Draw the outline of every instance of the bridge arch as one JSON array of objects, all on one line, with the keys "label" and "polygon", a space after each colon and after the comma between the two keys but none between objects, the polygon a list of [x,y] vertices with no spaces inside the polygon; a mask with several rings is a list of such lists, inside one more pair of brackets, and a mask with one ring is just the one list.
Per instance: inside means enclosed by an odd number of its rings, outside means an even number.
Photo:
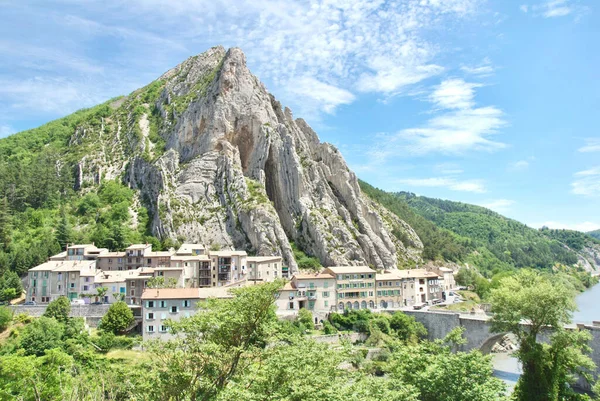
[{"label": "bridge arch", "polygon": [[505,332],[501,333],[495,334],[486,339],[479,348],[480,351],[485,355],[490,354],[493,347],[496,343],[497,343],[505,336],[510,333]]}]

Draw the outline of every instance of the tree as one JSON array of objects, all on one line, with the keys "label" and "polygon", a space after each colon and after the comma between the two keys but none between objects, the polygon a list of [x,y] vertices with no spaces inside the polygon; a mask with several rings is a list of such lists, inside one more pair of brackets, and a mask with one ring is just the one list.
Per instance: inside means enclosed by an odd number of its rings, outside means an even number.
[{"label": "tree", "polygon": [[9,301],[13,299],[18,298],[23,294],[23,288],[22,283],[17,273],[11,271],[7,271],[0,279],[0,301]]},{"label": "tree", "polygon": [[71,229],[69,225],[66,213],[64,207],[60,209],[60,218],[59,222],[57,226],[56,234],[56,238],[62,250],[66,249],[67,244],[71,241]]},{"label": "tree", "polygon": [[100,322],[99,327],[101,330],[110,332],[114,334],[120,334],[124,333],[135,320],[132,312],[125,302],[119,301],[110,306],[106,314],[102,318]]},{"label": "tree", "polygon": [[304,308],[301,308],[298,312],[298,322],[307,330],[312,330],[314,329],[314,325],[312,312]]},{"label": "tree", "polygon": [[44,355],[45,351],[54,348],[61,348],[63,344],[62,339],[64,331],[64,327],[56,319],[42,316],[25,327],[20,337],[20,347],[25,350],[26,355],[35,355],[39,356]]},{"label": "tree", "polygon": [[107,291],[108,293],[108,288],[106,287],[99,287],[96,289],[97,295],[97,297],[102,301],[100,302],[104,302],[104,296],[105,298]]},{"label": "tree", "polygon": [[203,312],[170,324],[171,331],[179,336],[174,340],[151,346],[151,350],[159,364],[161,390],[163,400],[174,396],[178,399],[212,400],[233,380],[237,380],[240,374],[260,358],[264,349],[276,326],[277,318],[275,314],[274,301],[283,283],[279,281],[260,285],[231,289],[232,299],[210,299],[202,306]]},{"label": "tree", "polygon": [[177,280],[175,278],[171,277],[166,280],[165,280],[164,276],[158,276],[150,279],[147,284],[147,288],[176,288],[177,284]]},{"label": "tree", "polygon": [[0,332],[3,332],[9,325],[12,320],[13,316],[12,310],[7,307],[0,306]]},{"label": "tree", "polygon": [[[592,366],[591,361],[584,355],[589,337],[584,333],[565,333],[564,325],[570,323],[572,313],[576,307],[574,300],[575,292],[568,282],[557,276],[551,276],[533,271],[524,270],[512,276],[502,279],[499,287],[491,291],[492,317],[492,329],[497,332],[512,332],[517,338],[520,346],[517,356],[522,364],[523,372],[514,391],[518,400],[557,400],[572,379],[570,375],[583,368]],[[539,343],[537,338],[543,330],[553,330],[550,345]]]},{"label": "tree", "polygon": [[0,250],[8,250],[11,240],[11,220],[10,207],[7,199],[5,195],[0,202]]},{"label": "tree", "polygon": [[50,318],[54,318],[58,321],[62,323],[67,323],[69,319],[69,315],[71,310],[71,306],[69,300],[65,296],[61,296],[49,303],[43,315],[44,316]]},{"label": "tree", "polygon": [[416,344],[419,340],[427,335],[427,329],[419,322],[417,322],[413,316],[409,316],[401,312],[395,312],[392,316],[390,323],[390,327],[394,332],[397,338],[406,343]]},{"label": "tree", "polygon": [[490,356],[484,356],[477,350],[469,352],[452,352],[465,340],[461,338],[463,329],[455,329],[443,340],[437,340],[433,342],[423,342],[416,345],[394,344],[391,347],[392,352],[385,370],[392,383],[415,386],[419,391],[419,401],[460,401],[467,400],[490,401],[505,400],[505,386],[503,382],[493,376],[493,368]]}]

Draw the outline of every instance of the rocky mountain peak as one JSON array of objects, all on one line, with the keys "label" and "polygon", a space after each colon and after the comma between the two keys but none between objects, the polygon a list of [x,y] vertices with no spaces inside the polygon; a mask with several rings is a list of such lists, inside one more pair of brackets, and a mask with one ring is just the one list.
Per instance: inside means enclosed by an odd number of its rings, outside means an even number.
[{"label": "rocky mountain peak", "polygon": [[247,67],[245,54],[238,48],[213,47],[204,53],[190,58],[161,76],[158,80],[130,96],[121,107],[128,108],[128,129],[139,133],[131,142],[125,176],[132,187],[139,189],[141,202],[145,204],[153,217],[152,226],[155,234],[209,245],[242,249],[261,255],[280,254],[294,271],[296,267],[290,241],[306,252],[319,258],[324,265],[365,264],[380,269],[419,262],[422,246],[420,240],[410,226],[362,195],[355,174],[349,170],[340,152],[332,145],[320,142],[317,135],[303,119],[294,119],[291,111],[283,107]]}]

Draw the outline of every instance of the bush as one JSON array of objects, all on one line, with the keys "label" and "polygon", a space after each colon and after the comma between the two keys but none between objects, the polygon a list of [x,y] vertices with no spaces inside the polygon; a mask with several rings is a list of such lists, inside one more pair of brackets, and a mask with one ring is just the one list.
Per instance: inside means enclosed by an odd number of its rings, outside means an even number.
[{"label": "bush", "polygon": [[303,308],[299,310],[298,315],[298,321],[305,329],[309,330],[313,330],[314,328],[313,317],[312,312],[306,309]]},{"label": "bush", "polygon": [[50,303],[44,312],[43,316],[50,318],[55,318],[59,322],[64,323],[68,322],[71,308],[69,300],[65,296],[61,296]]},{"label": "bush", "polygon": [[25,313],[20,313],[16,315],[15,315],[13,319],[15,323],[28,324],[32,322],[33,320],[33,318],[29,315]]},{"label": "bush", "polygon": [[116,334],[124,333],[135,320],[131,309],[124,302],[120,301],[110,306],[110,308],[101,320],[99,326],[100,329],[106,332],[110,332]]},{"label": "bush", "polygon": [[63,344],[62,339],[64,328],[56,319],[42,316],[26,326],[20,336],[20,346],[24,349],[26,354],[40,356],[44,355],[45,351],[54,348],[61,348]]},{"label": "bush", "polygon": [[328,321],[324,321],[323,324],[323,333],[327,335],[333,334],[337,333],[338,330]]},{"label": "bush", "polygon": [[7,329],[13,317],[13,314],[11,309],[6,307],[0,307],[0,332],[2,332]]}]

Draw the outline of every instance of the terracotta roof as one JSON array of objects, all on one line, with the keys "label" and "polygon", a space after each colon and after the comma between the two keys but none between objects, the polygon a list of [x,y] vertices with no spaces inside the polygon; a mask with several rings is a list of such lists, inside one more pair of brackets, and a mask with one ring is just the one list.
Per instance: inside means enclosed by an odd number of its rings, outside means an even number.
[{"label": "terracotta roof", "polygon": [[126,248],[126,249],[130,250],[137,249],[145,249],[152,246],[150,245],[152,244],[133,244]]},{"label": "terracotta roof", "polygon": [[333,273],[338,274],[361,273],[374,273],[375,271],[367,266],[333,266],[331,267],[327,267],[326,270],[328,269],[332,271]]},{"label": "terracotta roof", "polygon": [[175,255],[171,256],[171,260],[178,260],[185,261],[189,260],[196,261],[209,261],[210,259],[208,255],[203,254],[201,255]]},{"label": "terracotta roof", "polygon": [[145,300],[148,299],[205,299],[213,297],[218,298],[231,298],[227,288],[216,287],[214,288],[173,288],[151,289],[145,289],[141,298]]},{"label": "terracotta roof", "polygon": [[222,257],[237,256],[245,256],[248,254],[244,251],[226,250],[224,251],[209,251],[209,255],[212,256]]},{"label": "terracotta roof", "polygon": [[126,253],[126,252],[122,251],[124,252],[104,252],[98,255],[98,258],[120,257],[125,257]]},{"label": "terracotta roof", "polygon": [[247,259],[248,262],[255,262],[259,263],[262,262],[275,261],[279,261],[283,258],[280,256],[248,256]]},{"label": "terracotta roof", "polygon": [[29,271],[55,271],[59,272],[78,271],[86,270],[95,271],[95,261],[85,260],[51,260],[44,263],[33,268],[29,269]]},{"label": "terracotta roof", "polygon": [[392,280],[396,279],[415,278],[440,278],[436,273],[428,271],[424,269],[411,269],[409,270],[397,270],[387,271],[381,274],[376,274],[376,280],[386,280],[390,279]]},{"label": "terracotta roof", "polygon": [[336,277],[333,275],[328,273],[320,272],[321,273],[307,274],[296,274],[292,277],[294,278],[303,280],[306,279],[333,279]]}]

